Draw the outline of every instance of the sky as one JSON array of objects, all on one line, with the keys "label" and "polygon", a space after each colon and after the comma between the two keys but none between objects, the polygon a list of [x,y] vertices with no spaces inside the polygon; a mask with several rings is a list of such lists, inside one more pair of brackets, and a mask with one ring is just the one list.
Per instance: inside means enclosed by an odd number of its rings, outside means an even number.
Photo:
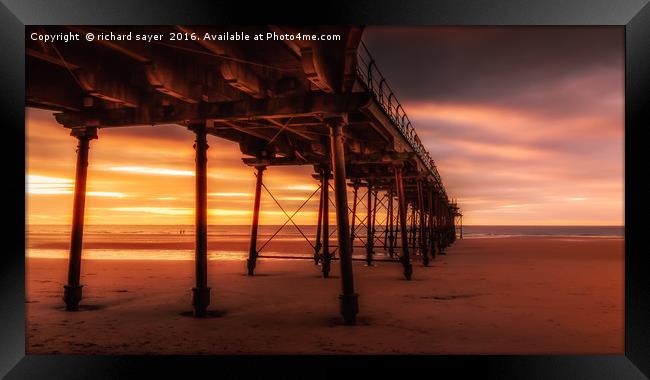
[{"label": "sky", "polygon": [[[367,27],[363,38],[379,67],[403,105],[423,143],[436,162],[448,194],[459,201],[466,225],[623,225],[624,214],[624,73],[622,28],[420,27]],[[99,140],[91,141],[86,218],[87,224],[193,224],[194,186],[194,165],[193,134],[181,126],[148,126],[99,130]],[[26,109],[27,189],[27,224],[70,224],[71,218],[76,140],[55,122],[50,111]],[[255,179],[253,169],[245,167],[237,144],[213,136],[209,138],[208,162],[209,224],[250,224]],[[264,173],[265,183],[288,212],[295,210],[317,187],[310,167],[271,167]],[[284,223],[284,215],[267,194],[262,195],[261,225]],[[315,224],[317,207],[317,194],[294,219],[298,224]]]}]

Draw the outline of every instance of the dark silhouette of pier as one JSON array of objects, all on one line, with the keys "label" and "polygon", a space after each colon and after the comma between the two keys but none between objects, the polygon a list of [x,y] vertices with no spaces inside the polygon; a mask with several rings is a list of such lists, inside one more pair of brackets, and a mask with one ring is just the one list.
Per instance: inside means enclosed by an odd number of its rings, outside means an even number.
[{"label": "dark silhouette of pier", "polygon": [[[255,170],[256,180],[249,257],[247,263],[248,275],[254,275],[256,262],[266,243],[259,244],[257,234],[262,190],[275,199],[263,182],[264,169],[271,166],[312,165],[320,199],[313,259],[327,278],[333,259],[340,262],[342,289],[340,297],[341,313],[347,324],[354,324],[359,309],[353,279],[352,252],[355,248],[364,249],[367,266],[378,260],[399,262],[406,280],[413,278],[413,260],[417,259],[425,266],[456,239],[456,222],[461,216],[458,206],[448,196],[433,159],[422,144],[402,105],[361,40],[363,27],[240,27],[236,30],[252,35],[261,33],[292,34],[299,32],[317,36],[326,34],[341,36],[338,40],[213,41],[200,38],[206,33],[217,34],[235,29],[222,27],[60,27],[48,26],[26,28],[27,106],[55,110],[56,120],[78,140],[68,283],[63,292],[67,310],[77,310],[83,294],[80,280],[86,181],[90,140],[97,139],[99,129],[141,125],[178,124],[195,132],[196,170],[196,268],[192,302],[195,316],[206,316],[211,291],[207,280],[207,134],[237,142],[244,157],[242,162]],[[164,34],[165,41],[83,41],[85,33],[110,33]],[[82,41],[65,43],[30,40],[30,33],[79,33]],[[330,227],[329,206],[336,210],[335,231]],[[277,202],[291,224],[293,217]],[[374,257],[380,249],[388,254],[382,258]],[[180,38],[169,42],[170,32]],[[383,220],[376,219],[379,213],[385,214]]]}]

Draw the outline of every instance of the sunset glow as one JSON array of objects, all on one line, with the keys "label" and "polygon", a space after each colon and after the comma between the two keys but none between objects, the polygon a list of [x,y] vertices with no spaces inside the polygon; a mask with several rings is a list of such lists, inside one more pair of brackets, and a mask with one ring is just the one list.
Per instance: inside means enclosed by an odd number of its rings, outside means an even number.
[{"label": "sunset glow", "polygon": [[[525,225],[623,225],[623,139],[623,33],[614,29],[568,32],[522,32],[517,36],[486,28],[454,29],[440,33],[440,28],[367,28],[364,38],[384,74],[390,81],[422,141],[435,160],[448,192],[458,198],[466,224]],[[194,135],[184,127],[168,126],[99,129],[99,139],[91,141],[86,222],[90,224],[194,224]],[[26,179],[27,215],[28,224],[69,224],[71,219],[76,140],[55,121],[50,111],[26,109],[27,168]],[[253,169],[244,165],[238,145],[211,135],[208,153],[208,223],[249,225],[251,219],[255,178]],[[319,187],[310,166],[267,168],[263,181],[290,215]],[[287,218],[267,193],[263,192],[260,224],[282,224]],[[316,224],[318,193],[293,220],[299,224]],[[412,60],[396,60],[395,56],[412,56]]]}]

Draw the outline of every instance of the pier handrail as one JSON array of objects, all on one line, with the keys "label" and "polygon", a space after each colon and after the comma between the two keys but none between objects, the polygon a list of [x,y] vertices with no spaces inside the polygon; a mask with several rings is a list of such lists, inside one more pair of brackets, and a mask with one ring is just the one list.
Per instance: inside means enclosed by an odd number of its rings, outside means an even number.
[{"label": "pier handrail", "polygon": [[365,44],[361,40],[360,47],[357,51],[357,61],[356,70],[359,77],[390,119],[413,150],[418,156],[434,178],[446,199],[447,197],[442,181],[434,161],[430,154],[423,145],[405,111],[394,92],[388,84],[387,81],[378,68],[377,63],[371,55]]}]

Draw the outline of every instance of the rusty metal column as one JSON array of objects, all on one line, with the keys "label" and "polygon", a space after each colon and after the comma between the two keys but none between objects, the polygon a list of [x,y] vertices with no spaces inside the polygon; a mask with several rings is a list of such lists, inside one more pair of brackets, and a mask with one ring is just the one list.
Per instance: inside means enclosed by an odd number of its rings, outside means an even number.
[{"label": "rusty metal column", "polygon": [[417,184],[417,190],[419,214],[419,242],[423,263],[424,266],[429,266],[429,261],[428,250],[426,246],[426,239],[425,235],[426,231],[425,226],[425,213],[423,193],[422,184],[422,180],[418,179]]},{"label": "rusty metal column", "polygon": [[448,245],[452,244],[455,238],[455,218],[452,211],[451,207],[448,207],[448,221],[449,219],[448,226],[449,224],[448,231]]},{"label": "rusty metal column", "polygon": [[442,222],[442,218],[441,207],[442,205],[439,192],[437,193],[435,198],[436,216],[437,223],[436,226],[436,241],[438,248],[438,253],[444,255],[442,244],[441,232],[443,227]]},{"label": "rusty metal column", "polygon": [[428,218],[429,219],[428,226],[428,232],[429,236],[428,243],[432,259],[435,259],[436,252],[435,241],[436,243],[435,232],[435,212],[434,197],[434,193],[433,189],[429,188],[428,191],[428,202],[429,202],[428,206],[429,211]]},{"label": "rusty metal column", "polygon": [[355,227],[356,229],[356,215],[357,205],[358,193],[359,185],[357,180],[355,180],[353,186],[354,191],[353,192],[353,204],[351,221],[350,234],[350,239],[351,253],[355,252],[354,251]]},{"label": "rusty metal column", "polygon": [[[389,223],[388,214],[389,213],[388,208],[388,204],[389,200],[387,198],[385,207],[386,209],[386,216],[383,228],[383,233],[384,237],[383,242],[383,247],[384,251],[386,251],[388,247],[388,227]],[[386,190],[385,195],[385,196],[381,198],[383,199],[389,195],[387,191]]]},{"label": "rusty metal column", "polygon": [[373,250],[372,252],[374,256],[375,239],[376,233],[376,217],[378,198],[378,191],[375,186],[373,197],[372,222],[372,243]]},{"label": "rusty metal column", "polygon": [[411,280],[412,276],[412,265],[410,262],[408,247],[408,240],[406,219],[407,207],[405,198],[402,174],[402,163],[394,166],[399,209],[399,222],[401,229],[401,234],[402,254],[400,257],[400,261],[402,262],[404,270],[404,275],[407,280]]},{"label": "rusty metal column", "polygon": [[441,216],[440,234],[440,238],[441,252],[446,255],[446,252],[443,250],[447,247],[446,240],[446,229],[447,223],[445,215],[446,209],[445,202],[441,198],[440,204]]},{"label": "rusty metal column", "polygon": [[449,207],[447,207],[447,203],[445,203],[444,213],[443,211],[442,217],[445,222],[445,230],[443,240],[446,249],[449,245]]},{"label": "rusty metal column", "polygon": [[388,246],[389,255],[392,259],[394,255],[394,249],[393,220],[393,207],[394,209],[393,200],[393,196],[392,189],[389,189],[388,210],[388,216],[387,216],[389,223],[387,232],[388,236]]},{"label": "rusty metal column", "polygon": [[455,214],[453,210],[450,210],[450,215],[452,222],[451,226],[452,230],[450,235],[451,239],[451,243],[455,242],[456,238],[456,218]]},{"label": "rusty metal column", "polygon": [[254,275],[254,271],[258,254],[257,249],[257,241],[259,217],[262,184],[263,178],[263,173],[267,166],[256,166],[257,173],[256,174],[256,183],[254,203],[253,218],[251,228],[251,233],[249,255],[247,262],[248,275],[250,276]]},{"label": "rusty metal column", "polygon": [[372,262],[374,239],[374,233],[373,202],[373,196],[372,181],[368,180],[367,206],[367,228],[366,251],[366,260],[367,266],[372,266]]},{"label": "rusty metal column", "polygon": [[330,123],[330,133],[332,165],[334,170],[334,183],[336,206],[336,211],[338,234],[338,241],[340,261],[340,267],[342,283],[342,294],[339,295],[341,311],[346,324],[352,325],[356,323],[356,316],[358,312],[358,296],[354,291],[351,244],[349,238],[348,212],[345,165],[343,134],[342,128],[343,124],[343,120],[337,120],[333,123]]},{"label": "rusty metal column", "polygon": [[207,308],[210,302],[210,289],[207,285],[207,151],[208,147],[206,129],[205,124],[201,123],[190,128],[196,133],[196,139],[194,147],[196,152],[195,169],[196,174],[195,183],[195,226],[195,260],[196,286],[192,289],[193,295],[192,303],[194,308],[194,317],[205,317],[207,314]]},{"label": "rusty metal column", "polygon": [[416,216],[416,212],[417,212],[415,203],[411,203],[411,220],[410,241],[411,247],[415,256],[416,252],[416,235],[417,227],[416,222],[417,220]]},{"label": "rusty metal column", "polygon": [[319,171],[321,179],[321,183],[319,203],[317,228],[316,235],[316,241],[314,249],[314,261],[315,265],[318,265],[320,261],[320,251],[322,247],[321,238],[322,230],[323,208],[323,194],[322,179],[323,173],[322,168],[319,168]]},{"label": "rusty metal column", "polygon": [[460,239],[463,239],[463,218],[461,214],[460,219]]},{"label": "rusty metal column", "polygon": [[331,257],[329,245],[329,188],[330,168],[326,165],[323,170],[323,174],[321,180],[321,184],[323,193],[322,200],[322,230],[321,232],[323,241],[322,248],[322,273],[324,278],[328,278],[330,270],[331,261]]},{"label": "rusty metal column", "polygon": [[82,285],[80,284],[81,262],[83,235],[87,174],[89,145],[90,139],[97,139],[96,128],[84,128],[86,129],[74,130],[70,134],[78,139],[74,194],[72,226],[71,233],[71,241],[69,254],[68,279],[67,283],[64,287],[64,294],[63,299],[66,305],[66,310],[71,311],[77,311],[79,303],[82,298]]}]

